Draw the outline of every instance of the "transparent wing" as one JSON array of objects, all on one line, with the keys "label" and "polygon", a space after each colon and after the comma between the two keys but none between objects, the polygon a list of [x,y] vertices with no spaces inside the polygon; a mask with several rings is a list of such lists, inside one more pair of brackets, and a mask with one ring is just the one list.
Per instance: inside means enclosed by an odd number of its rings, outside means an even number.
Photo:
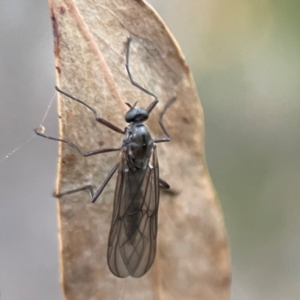
[{"label": "transparent wing", "polygon": [[125,277],[129,276],[136,277],[140,277],[144,275],[152,265],[155,257],[156,250],[157,220],[159,201],[159,169],[156,148],[154,145],[151,164],[149,162],[144,170],[136,171],[132,171],[129,167],[126,158],[125,153],[122,154],[121,161],[118,171],[118,176],[114,199],[114,205],[112,221],[108,245],[108,265],[113,274],[119,277]]}]

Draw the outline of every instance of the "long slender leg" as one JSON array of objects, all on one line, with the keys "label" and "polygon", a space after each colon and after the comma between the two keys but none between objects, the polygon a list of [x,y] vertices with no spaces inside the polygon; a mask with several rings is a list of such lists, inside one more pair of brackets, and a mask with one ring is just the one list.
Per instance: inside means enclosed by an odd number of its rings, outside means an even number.
[{"label": "long slender leg", "polygon": [[118,168],[119,164],[118,162],[112,169],[107,176],[95,194],[94,193],[92,185],[87,185],[80,188],[53,195],[58,198],[63,196],[75,193],[80,191],[89,190],[91,197],[91,202],[94,203],[98,198],[101,194],[108,183]]},{"label": "long slender leg", "polygon": [[129,63],[130,53],[130,49],[131,37],[129,37],[127,43],[126,63],[126,67],[128,75],[130,80],[133,85],[141,90],[145,93],[153,97],[154,97],[154,101],[150,104],[146,110],[147,110],[148,114],[150,114],[150,113],[159,101],[156,95],[147,90],[134,81],[131,73]]},{"label": "long slender leg", "polygon": [[176,97],[174,97],[170,99],[165,106],[160,116],[159,121],[160,126],[162,130],[166,136],[167,137],[159,138],[155,138],[154,141],[155,143],[168,142],[170,141],[170,137],[162,121],[164,115],[170,106],[176,101]]},{"label": "long slender leg", "polygon": [[62,142],[67,144],[70,146],[80,154],[86,157],[102,153],[112,152],[121,150],[121,148],[102,148],[90,151],[84,152],[83,152],[73,143],[69,141],[61,139],[48,136],[45,135],[38,131],[38,129],[34,129],[34,132],[38,135],[45,138],[56,141]]},{"label": "long slender leg", "polygon": [[54,197],[59,198],[63,196],[75,193],[80,191],[89,190],[91,197],[92,198],[94,193],[93,190],[93,189],[92,185],[87,185],[76,189],[64,192],[56,194],[53,194]]},{"label": "long slender leg", "polygon": [[92,198],[92,203],[94,203],[98,198],[101,194],[104,189],[114,174],[118,168],[119,166],[119,161],[112,169],[104,181],[99,188],[95,193]]},{"label": "long slender leg", "polygon": [[124,134],[124,130],[121,129],[115,125],[98,116],[96,110],[91,107],[81,100],[76,98],[65,92],[60,89],[56,86],[55,89],[60,93],[77,102],[83,105],[92,111],[94,115],[95,120],[100,123],[113,130],[119,133]]}]

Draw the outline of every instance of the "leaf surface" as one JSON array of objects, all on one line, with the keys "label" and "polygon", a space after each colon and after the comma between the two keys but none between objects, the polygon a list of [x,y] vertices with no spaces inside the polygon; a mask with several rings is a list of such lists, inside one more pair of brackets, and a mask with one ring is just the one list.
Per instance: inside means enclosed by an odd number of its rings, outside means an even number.
[{"label": "leaf surface", "polygon": [[[126,125],[124,116],[128,108],[124,102],[134,104],[137,100],[140,107],[147,107],[153,99],[131,84],[125,68],[126,43],[128,36],[133,37],[130,52],[130,67],[135,81],[158,96],[160,102],[154,110],[146,123],[153,137],[164,136],[158,125],[158,117],[166,102],[176,94],[178,99],[165,115],[164,123],[171,137],[171,142],[158,144],[160,176],[170,184],[175,193],[161,193],[158,233],[158,248],[154,264],[146,275],[138,279],[130,278],[120,279],[111,274],[107,265],[107,242],[110,226],[116,177],[112,179],[96,203],[92,205],[88,192],[82,192],[62,197],[58,206],[61,253],[62,283],[65,296],[68,300],[107,299],[184,299],[221,300],[229,299],[230,279],[230,266],[228,246],[221,209],[206,166],[204,151],[204,126],[203,113],[192,76],[180,50],[171,34],[152,8],[143,1],[125,0],[108,1],[104,0],[49,0],[53,25],[57,78],[57,84],[62,90],[83,101],[97,110],[98,115],[123,129]],[[84,151],[105,147],[121,147],[123,136],[96,122],[91,111],[85,107],[65,97],[59,96],[60,138],[71,141]],[[61,144],[58,180],[58,191],[63,192],[91,184],[97,189],[120,157],[118,153],[101,154],[86,158],[81,156],[66,144]]]}]

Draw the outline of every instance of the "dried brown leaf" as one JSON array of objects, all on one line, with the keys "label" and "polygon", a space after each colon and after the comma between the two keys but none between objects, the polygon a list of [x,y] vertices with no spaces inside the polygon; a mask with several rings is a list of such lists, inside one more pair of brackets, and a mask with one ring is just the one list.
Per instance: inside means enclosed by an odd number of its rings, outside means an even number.
[{"label": "dried brown leaf", "polygon": [[[153,99],[131,85],[125,69],[125,45],[128,37],[132,36],[131,57],[131,68],[135,80],[158,96],[160,100],[158,107],[153,111],[147,125],[155,137],[163,136],[158,124],[158,116],[166,101],[176,94],[178,99],[168,112],[164,120],[172,139],[171,143],[159,144],[158,151],[162,178],[166,179],[178,194],[161,193],[159,219],[157,255],[153,266],[145,276],[139,279],[130,278],[120,279],[110,273],[106,260],[107,242],[111,219],[115,178],[109,183],[100,199],[94,204],[90,203],[89,194],[82,192],[63,197],[59,201],[58,209],[60,225],[62,284],[66,299],[131,299],[184,299],[221,300],[229,299],[230,267],[227,240],[221,210],[206,166],[204,154],[204,135],[203,112],[195,88],[193,78],[178,46],[160,18],[144,1],[130,0],[76,0],[49,0],[54,33],[57,76],[57,84],[61,89],[82,100],[96,109],[99,115],[122,128],[126,125],[124,119],[127,109],[124,102],[134,103],[138,99],[140,107],[146,107]],[[59,103],[60,127],[60,137],[72,141],[84,151],[105,147],[121,145],[122,136],[97,123],[88,109],[64,97],[60,97]],[[66,191],[91,183],[97,189],[118,158],[118,154],[111,153],[83,158],[67,145],[61,144],[60,152],[58,191]]]}]

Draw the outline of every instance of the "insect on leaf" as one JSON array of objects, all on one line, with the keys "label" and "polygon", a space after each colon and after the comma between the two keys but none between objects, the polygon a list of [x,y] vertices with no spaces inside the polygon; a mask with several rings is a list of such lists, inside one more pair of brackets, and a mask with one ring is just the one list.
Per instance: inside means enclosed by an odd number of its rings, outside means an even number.
[{"label": "insect on leaf", "polygon": [[[127,126],[123,116],[129,110],[125,102],[134,105],[137,100],[139,107],[147,108],[154,99],[131,84],[125,68],[126,44],[128,37],[132,37],[130,60],[131,71],[135,81],[158,96],[160,101],[146,123],[153,137],[162,137],[163,133],[158,123],[159,116],[166,102],[176,94],[177,98],[164,117],[164,123],[171,137],[171,142],[158,144],[157,149],[161,177],[171,185],[170,193],[161,192],[158,219],[158,233],[156,255],[153,266],[143,277],[121,279],[114,276],[107,267],[107,246],[113,211],[114,190],[116,185],[116,175],[109,183],[96,203],[91,203],[89,194],[83,191],[60,198],[58,206],[61,253],[62,284],[65,298],[70,300],[103,299],[183,299],[222,300],[229,299],[230,267],[227,239],[220,207],[205,162],[203,113],[197,94],[192,76],[180,50],[167,28],[151,7],[141,0],[90,1],[86,0],[49,0],[54,36],[54,47],[58,86],[64,91],[81,100],[96,109],[98,115],[121,128]],[[123,136],[96,122],[90,110],[66,97],[59,96],[60,138],[74,142],[83,152],[103,147],[121,147]],[[90,183],[96,190],[119,159],[120,154],[115,152],[86,157],[82,157],[67,145],[61,143],[57,191],[65,191],[75,189]]]}]

